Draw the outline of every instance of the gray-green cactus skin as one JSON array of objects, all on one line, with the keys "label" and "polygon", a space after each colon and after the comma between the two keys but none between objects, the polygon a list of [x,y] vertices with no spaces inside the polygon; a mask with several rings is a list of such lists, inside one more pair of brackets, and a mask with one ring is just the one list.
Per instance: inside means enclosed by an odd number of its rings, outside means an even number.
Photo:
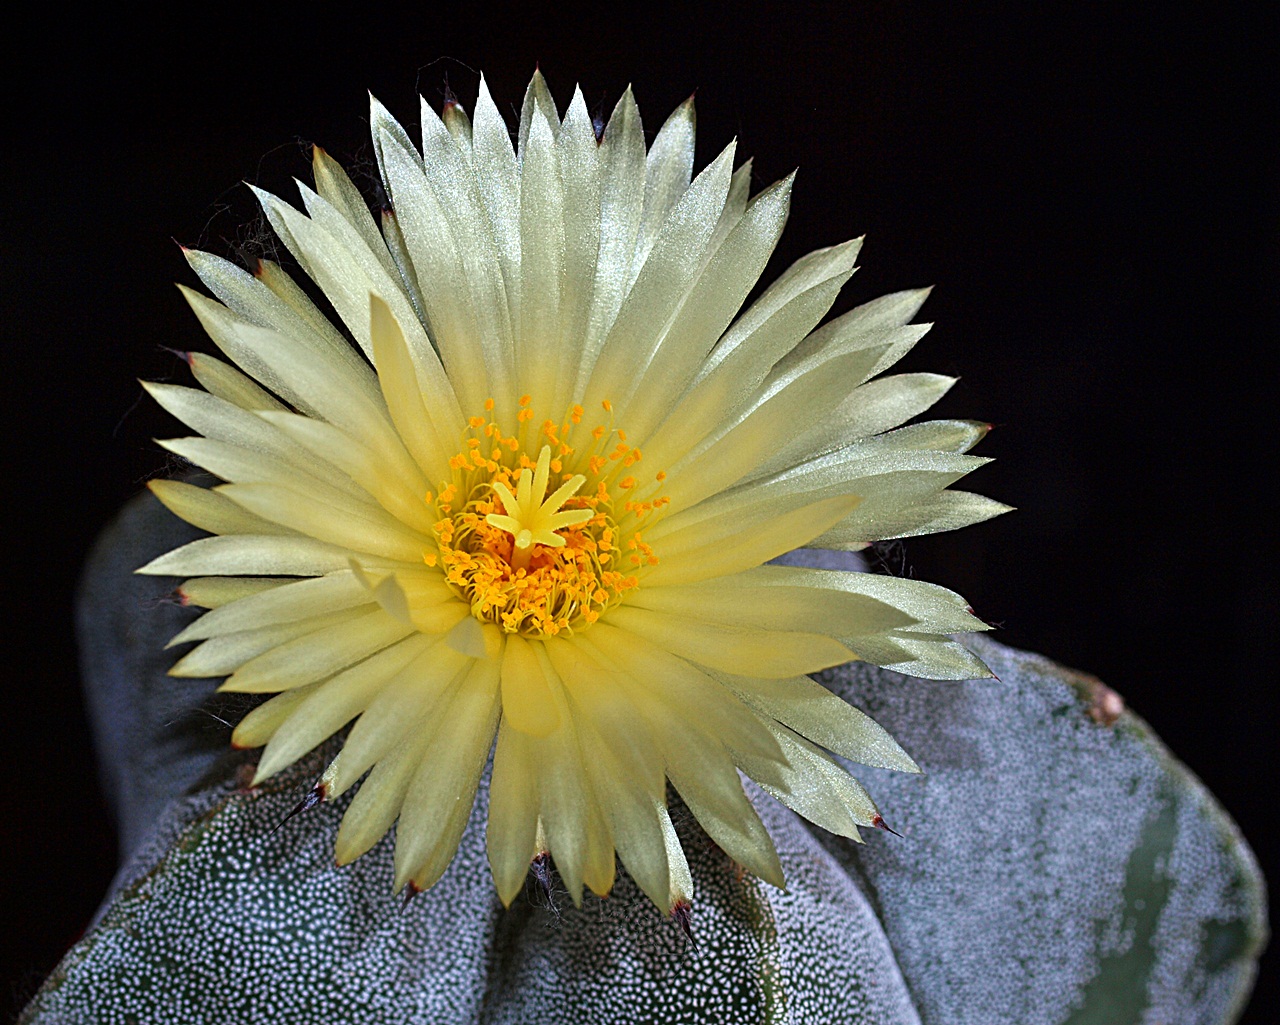
[{"label": "gray-green cactus skin", "polygon": [[120,823],[123,865],[89,932],[66,956],[23,1014],[24,1023],[361,1023],[884,1023],[888,1025],[1110,1025],[1232,1022],[1246,1001],[1266,932],[1264,885],[1247,844],[1204,787],[1096,680],[989,641],[972,642],[999,679],[958,683],[922,682],[856,663],[828,671],[819,679],[888,727],[926,770],[921,776],[859,770],[899,837],[875,831],[863,846],[823,832],[756,791],[751,794],[777,844],[789,883],[785,893],[741,873],[686,814],[674,815],[693,868],[693,943],[621,874],[613,895],[574,907],[564,894],[532,883],[509,910],[494,895],[483,848],[487,794],[483,784],[457,859],[437,886],[406,904],[391,895],[391,838],[348,867],[335,868],[331,848],[345,799],[286,820],[333,753],[333,743],[257,789],[245,789],[252,752],[228,752],[227,729],[251,699],[211,696],[215,682],[166,678],[174,654],[161,648],[194,611],[156,600],[165,584],[130,571],[192,535],[148,497],[131,503],[101,541],[86,575],[79,612],[84,674],[106,782]]}]

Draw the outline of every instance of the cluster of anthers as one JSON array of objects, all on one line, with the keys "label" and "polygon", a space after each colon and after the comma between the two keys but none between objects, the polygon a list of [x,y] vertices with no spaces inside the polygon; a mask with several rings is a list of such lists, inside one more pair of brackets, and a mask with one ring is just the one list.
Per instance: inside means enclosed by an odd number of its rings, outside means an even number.
[{"label": "cluster of anthers", "polygon": [[[635,573],[641,566],[658,564],[658,557],[643,537],[642,528],[656,521],[669,500],[660,493],[666,473],[640,477],[641,450],[627,443],[625,432],[600,423],[590,430],[585,441],[577,442],[585,410],[574,404],[560,424],[548,418],[535,430],[530,396],[521,397],[517,433],[508,437],[494,420],[479,416],[469,418],[462,450],[449,460],[452,479],[424,498],[438,516],[433,528],[437,551],[424,554],[426,565],[441,568],[448,582],[477,619],[526,636],[553,636],[594,621],[640,583]],[[493,411],[493,399],[485,401],[486,414]],[[536,462],[527,454],[538,447]]]}]

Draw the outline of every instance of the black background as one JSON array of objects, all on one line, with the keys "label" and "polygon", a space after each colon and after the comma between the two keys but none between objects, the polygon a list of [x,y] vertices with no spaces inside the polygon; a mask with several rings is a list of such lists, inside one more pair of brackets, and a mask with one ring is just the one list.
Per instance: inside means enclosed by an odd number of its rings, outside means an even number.
[{"label": "black background", "polygon": [[[1278,218],[1274,17],[1224,3],[1177,15],[1171,7],[1054,3],[1030,5],[879,3],[779,7],[772,15],[708,3],[671,12],[609,3],[587,15],[556,7],[483,8],[245,7],[147,21],[113,13],[58,19],[9,37],[7,63],[19,80],[6,137],[3,328],[9,447],[9,591],[20,621],[3,688],[5,959],[0,1012],[19,1008],[86,923],[114,869],[114,838],[97,786],[71,646],[71,591],[92,535],[167,459],[149,440],[176,430],[140,393],[135,377],[182,380],[185,368],[162,347],[212,349],[170,282],[195,283],[173,240],[229,255],[262,242],[244,179],[294,199],[290,177],[308,178],[307,143],[319,142],[346,164],[368,162],[366,88],[414,126],[418,90],[438,108],[447,82],[470,108],[482,67],[499,106],[514,113],[537,61],[563,108],[576,80],[605,114],[631,81],[650,135],[674,106],[697,89],[700,166],[736,134],[741,156],[754,155],[757,188],[800,166],[791,219],[766,280],[807,250],[866,233],[862,265],[835,309],[922,283],[937,286],[922,316],[938,324],[904,366],[963,375],[937,413],[990,420],[999,426],[978,450],[998,461],[970,479],[972,488],[1020,507],[1016,513],[956,534],[908,542],[898,566],[961,591],[1006,643],[1033,648],[1108,680],[1216,793],[1277,879],[1271,765],[1276,654],[1273,463]],[[1248,1022],[1273,1021],[1277,988],[1265,965]]]}]

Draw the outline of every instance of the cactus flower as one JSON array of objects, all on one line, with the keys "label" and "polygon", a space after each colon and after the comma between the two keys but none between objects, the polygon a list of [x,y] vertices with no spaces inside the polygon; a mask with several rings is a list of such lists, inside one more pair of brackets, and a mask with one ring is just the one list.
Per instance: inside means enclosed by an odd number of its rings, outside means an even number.
[{"label": "cactus flower", "polygon": [[339,164],[316,148],[314,189],[301,185],[303,211],[259,190],[267,220],[314,287],[308,292],[269,260],[249,272],[205,252],[186,256],[215,298],[182,290],[225,360],[191,354],[197,388],[152,383],[151,395],[199,435],[162,444],[226,483],[210,488],[169,480],[151,484],[168,509],[211,534],[152,561],[139,572],[184,577],[183,599],[207,610],[173,640],[197,643],[171,670],[178,677],[226,676],[223,690],[270,695],[235,727],[233,744],[262,750],[256,780],[266,779],[353,723],[312,797],[329,801],[358,785],[335,840],[340,864],[358,858],[395,826],[395,888],[427,889],[449,868],[492,750],[486,849],[499,896],[510,903],[531,867],[552,861],[570,894],[610,892],[618,859],[659,908],[687,914],[691,876],[668,813],[668,783],[718,845],[747,870],[781,887],[782,867],[739,773],[814,823],[849,838],[884,820],[842,760],[912,772],[917,766],[882,727],[805,675],[858,658],[923,678],[960,679],[990,674],[951,634],[985,628],[954,592],[913,580],[768,563],[798,546],[854,551],[878,540],[956,528],[1004,512],[1002,504],[948,487],[985,461],[967,454],[987,427],[956,419],[900,426],[933,405],[953,381],[927,373],[880,376],[928,330],[911,322],[927,292],[895,293],[819,325],[853,271],[860,239],[800,259],[743,311],[787,220],[792,177],[750,196],[750,161],[735,169],[733,143],[694,177],[692,101],[673,112],[648,146],[630,90],[601,127],[577,91],[562,118],[540,74],[526,93],[516,144],[482,81],[473,119],[451,100],[440,115],[423,104],[421,148],[375,100],[371,135],[389,207],[376,219]]}]

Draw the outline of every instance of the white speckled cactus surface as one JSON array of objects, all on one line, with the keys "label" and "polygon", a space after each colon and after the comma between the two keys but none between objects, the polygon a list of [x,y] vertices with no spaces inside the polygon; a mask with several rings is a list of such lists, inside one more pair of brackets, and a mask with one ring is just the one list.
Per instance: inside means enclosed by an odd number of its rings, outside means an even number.
[{"label": "white speckled cactus surface", "polygon": [[872,771],[877,796],[901,837],[878,832],[862,845],[825,833],[768,798],[755,802],[777,844],[789,885],[783,892],[740,871],[675,804],[672,813],[691,863],[694,886],[692,942],[622,874],[610,897],[570,904],[553,872],[503,909],[484,866],[485,781],[453,865],[434,888],[405,904],[391,895],[392,837],[354,864],[335,869],[331,847],[344,800],[287,819],[332,754],[325,747],[257,789],[246,789],[251,752],[231,754],[214,718],[188,714],[198,704],[234,720],[243,696],[212,696],[215,680],[173,684],[162,645],[193,613],[154,601],[158,582],[131,575],[137,564],[193,536],[148,497],[133,502],[101,541],[85,579],[80,627],[89,656],[84,670],[103,762],[128,858],[89,932],[73,947],[25,1011],[23,1023],[457,1023],[808,1022],[1048,1025],[1231,1022],[1246,999],[1266,930],[1262,881],[1247,845],[1204,787],[1096,680],[986,640],[974,646],[1000,679],[932,684],[856,663],[825,673],[822,682],[872,714],[922,759],[923,776]]}]

